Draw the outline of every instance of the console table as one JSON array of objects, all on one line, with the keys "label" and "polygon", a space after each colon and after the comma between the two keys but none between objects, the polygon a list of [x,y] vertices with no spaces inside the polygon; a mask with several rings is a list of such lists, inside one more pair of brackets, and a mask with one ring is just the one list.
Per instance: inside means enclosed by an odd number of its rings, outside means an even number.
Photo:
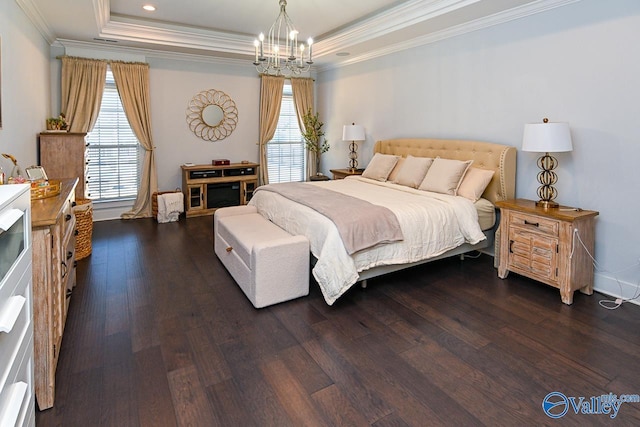
[{"label": "console table", "polygon": [[219,166],[205,165],[182,165],[182,189],[185,196],[185,209],[186,217],[209,215],[213,214],[216,209],[229,206],[244,205],[250,200],[258,183],[258,173],[259,163],[233,163],[228,165]]}]

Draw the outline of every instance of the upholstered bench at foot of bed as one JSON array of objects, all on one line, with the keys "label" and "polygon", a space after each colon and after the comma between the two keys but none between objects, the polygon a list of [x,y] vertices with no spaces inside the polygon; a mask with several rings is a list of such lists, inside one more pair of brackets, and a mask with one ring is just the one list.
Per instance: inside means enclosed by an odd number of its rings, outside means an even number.
[{"label": "upholstered bench at foot of bed", "polygon": [[303,236],[293,236],[260,215],[254,206],[239,206],[219,209],[214,213],[214,248],[216,254],[256,309],[308,295],[309,291],[309,268],[310,260],[309,241]]}]

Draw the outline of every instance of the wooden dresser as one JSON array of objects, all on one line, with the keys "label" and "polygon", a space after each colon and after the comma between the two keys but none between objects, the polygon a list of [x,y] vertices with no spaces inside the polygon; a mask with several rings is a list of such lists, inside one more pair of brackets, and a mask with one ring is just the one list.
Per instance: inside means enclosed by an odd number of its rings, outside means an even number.
[{"label": "wooden dresser", "polygon": [[595,222],[598,212],[562,206],[548,209],[536,206],[534,201],[522,199],[497,201],[495,205],[501,209],[500,232],[500,243],[498,276],[505,279],[510,271],[526,276],[559,289],[562,301],[566,304],[572,304],[574,291],[578,290],[590,296],[593,292],[593,282],[594,276],[592,259],[589,254],[594,254],[595,236]]},{"label": "wooden dresser", "polygon": [[88,198],[86,186],[87,177],[86,172],[88,160],[86,159],[87,143],[85,139],[87,133],[78,133],[62,132],[58,133],[48,132],[42,132],[39,137],[39,164],[44,167],[45,171],[49,177],[62,178],[78,178],[79,180],[76,190],[76,198],[81,199]]},{"label": "wooden dresser", "polygon": [[34,323],[34,371],[36,400],[41,411],[53,406],[55,394],[55,375],[71,293],[76,283],[75,239],[76,230],[73,209],[75,202],[75,191],[78,181],[77,179],[63,179],[61,192],[58,196],[32,201],[33,279]]}]

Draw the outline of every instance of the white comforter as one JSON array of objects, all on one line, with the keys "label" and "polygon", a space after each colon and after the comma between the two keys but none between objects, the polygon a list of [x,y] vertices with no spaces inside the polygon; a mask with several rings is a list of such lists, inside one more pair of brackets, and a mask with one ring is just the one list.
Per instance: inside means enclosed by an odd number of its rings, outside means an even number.
[{"label": "white comforter", "polygon": [[287,199],[275,193],[264,191],[256,193],[250,202],[261,214],[293,235],[304,235],[309,239],[311,251],[318,261],[313,269],[313,274],[320,286],[326,301],[329,306],[358,280],[359,272],[381,265],[410,263],[436,256],[465,243],[476,244],[486,238],[479,227],[477,213],[472,203],[464,198],[416,190],[403,186],[375,181],[356,176],[341,180],[314,182],[308,184],[321,186],[389,208],[398,218],[404,237],[404,241],[381,245],[355,253],[351,256],[347,254],[336,227],[331,220],[310,208]]}]

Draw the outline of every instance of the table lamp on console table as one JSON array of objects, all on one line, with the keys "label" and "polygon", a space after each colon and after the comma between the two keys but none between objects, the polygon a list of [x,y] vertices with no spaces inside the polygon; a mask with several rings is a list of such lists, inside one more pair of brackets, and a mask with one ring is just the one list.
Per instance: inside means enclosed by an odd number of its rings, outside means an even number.
[{"label": "table lamp on console table", "polygon": [[541,170],[537,176],[540,186],[537,191],[540,200],[536,202],[536,205],[546,208],[556,208],[560,205],[554,201],[557,195],[557,191],[553,186],[557,181],[557,176],[554,170],[558,163],[556,159],[548,153],[572,151],[572,142],[568,123],[556,122],[550,122],[547,118],[543,118],[543,123],[535,123],[525,124],[522,147],[522,151],[546,153],[538,159],[537,164]]},{"label": "table lamp on console table", "polygon": [[344,125],[343,130],[343,141],[351,141],[349,146],[350,150],[349,157],[350,158],[349,165],[349,170],[352,172],[356,172],[358,164],[357,159],[357,146],[356,141],[363,141],[366,139],[365,134],[365,130],[363,126],[352,123],[352,125]]}]

